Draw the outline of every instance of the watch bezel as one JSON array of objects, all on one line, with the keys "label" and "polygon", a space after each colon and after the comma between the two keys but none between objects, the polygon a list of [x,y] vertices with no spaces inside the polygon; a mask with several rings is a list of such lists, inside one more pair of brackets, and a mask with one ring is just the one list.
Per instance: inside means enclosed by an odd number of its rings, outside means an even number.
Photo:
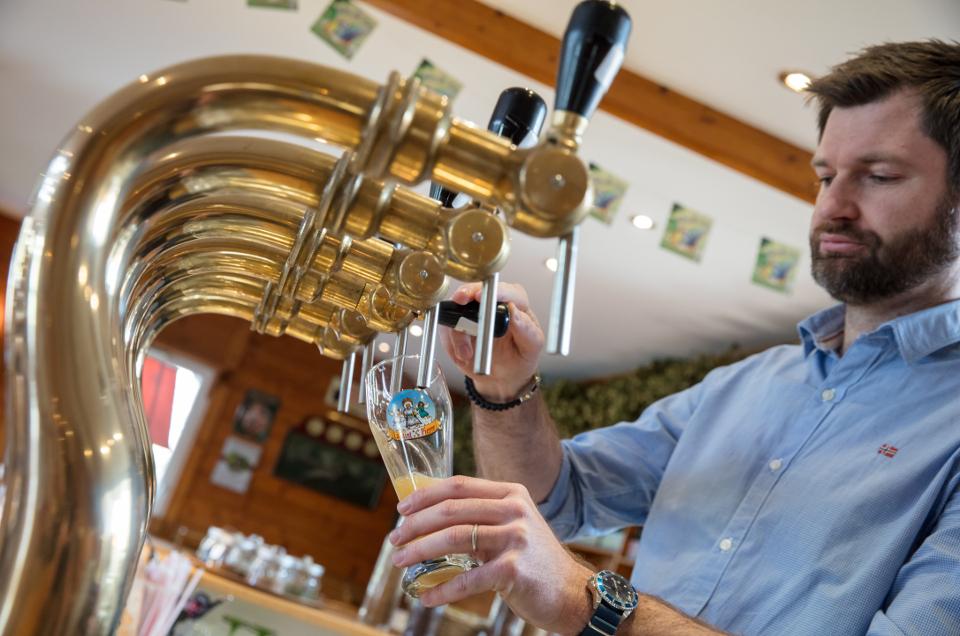
[{"label": "watch bezel", "polygon": [[[608,605],[618,610],[628,612],[633,610],[637,607],[639,600],[639,596],[637,592],[626,578],[615,572],[608,570],[602,570],[594,575],[594,587],[599,594],[600,598]],[[608,577],[614,578],[623,583],[624,587],[630,591],[627,599],[614,594],[604,579]]]}]

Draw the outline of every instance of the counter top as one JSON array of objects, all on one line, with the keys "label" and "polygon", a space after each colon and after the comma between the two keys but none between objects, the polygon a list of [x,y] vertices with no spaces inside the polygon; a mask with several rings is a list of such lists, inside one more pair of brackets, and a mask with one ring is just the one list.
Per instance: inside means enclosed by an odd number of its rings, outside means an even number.
[{"label": "counter top", "polygon": [[[249,585],[227,571],[220,572],[207,569],[189,552],[178,550],[183,555],[189,557],[194,567],[203,570],[196,592],[204,592],[211,600],[222,601],[200,619],[183,621],[176,628],[176,635],[199,633],[217,636],[239,633],[263,636],[318,636],[390,636],[389,632],[376,629],[359,622],[354,606],[333,600],[322,600],[318,606],[310,606]],[[136,635],[133,617],[127,611],[118,633],[124,636]],[[154,549],[161,558],[177,548],[163,541],[153,541]],[[135,585],[128,600],[128,610],[140,607],[133,597],[141,588]],[[146,558],[145,554],[140,561],[142,567]]]},{"label": "counter top", "polygon": [[[233,603],[239,601],[262,608],[270,613],[275,613],[300,622],[313,628],[310,633],[316,635],[387,636],[388,632],[372,628],[359,622],[351,606],[333,601],[325,601],[322,608],[311,607],[250,586],[230,579],[215,572],[205,571],[199,587],[209,594],[218,597],[228,596],[233,598]],[[322,628],[328,631],[318,631],[314,628]]]}]

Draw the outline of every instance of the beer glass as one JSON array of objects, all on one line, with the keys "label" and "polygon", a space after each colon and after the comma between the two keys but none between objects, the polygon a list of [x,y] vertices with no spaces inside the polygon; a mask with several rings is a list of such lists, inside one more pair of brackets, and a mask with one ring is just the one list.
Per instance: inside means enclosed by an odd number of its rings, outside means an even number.
[{"label": "beer glass", "polygon": [[[370,368],[365,380],[367,415],[372,432],[400,501],[416,490],[440,479],[452,476],[453,443],[452,436],[452,407],[448,388],[437,364],[432,363],[424,386],[415,386],[420,355],[411,355],[384,360]],[[422,562],[405,569],[401,584],[403,591],[415,599],[422,591],[436,586],[478,565],[477,561],[468,555],[456,554]]]}]

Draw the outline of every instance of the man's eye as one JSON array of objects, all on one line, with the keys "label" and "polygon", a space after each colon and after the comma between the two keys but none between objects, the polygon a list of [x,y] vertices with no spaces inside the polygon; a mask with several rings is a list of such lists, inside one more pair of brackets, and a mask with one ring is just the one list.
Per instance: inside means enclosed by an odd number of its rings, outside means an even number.
[{"label": "man's eye", "polygon": [[817,177],[817,184],[821,186],[826,186],[830,184],[833,180],[833,176],[829,175],[823,175]]},{"label": "man's eye", "polygon": [[869,175],[870,180],[876,183],[884,184],[891,183],[897,180],[896,176],[876,174]]}]

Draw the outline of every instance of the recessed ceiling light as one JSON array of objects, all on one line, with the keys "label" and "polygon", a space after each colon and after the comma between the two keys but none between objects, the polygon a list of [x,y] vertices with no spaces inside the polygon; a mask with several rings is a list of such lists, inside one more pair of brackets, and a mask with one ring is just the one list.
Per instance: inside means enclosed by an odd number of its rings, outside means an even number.
[{"label": "recessed ceiling light", "polygon": [[779,74],[779,79],[786,87],[795,92],[802,93],[808,88],[812,81],[811,75],[801,71],[784,71]]},{"label": "recessed ceiling light", "polygon": [[387,353],[389,352],[391,348],[389,344],[385,342],[381,342],[378,346],[378,350],[383,353]]},{"label": "recessed ceiling light", "polygon": [[550,257],[545,260],[544,263],[545,267],[552,272],[556,272],[558,267],[558,262],[556,258]]},{"label": "recessed ceiling light", "polygon": [[655,224],[653,219],[651,217],[644,215],[636,215],[631,218],[632,225],[638,229],[644,230],[648,230],[653,228]]},{"label": "recessed ceiling light", "polygon": [[409,333],[415,337],[420,337],[423,332],[422,326],[414,324],[409,327]]}]

